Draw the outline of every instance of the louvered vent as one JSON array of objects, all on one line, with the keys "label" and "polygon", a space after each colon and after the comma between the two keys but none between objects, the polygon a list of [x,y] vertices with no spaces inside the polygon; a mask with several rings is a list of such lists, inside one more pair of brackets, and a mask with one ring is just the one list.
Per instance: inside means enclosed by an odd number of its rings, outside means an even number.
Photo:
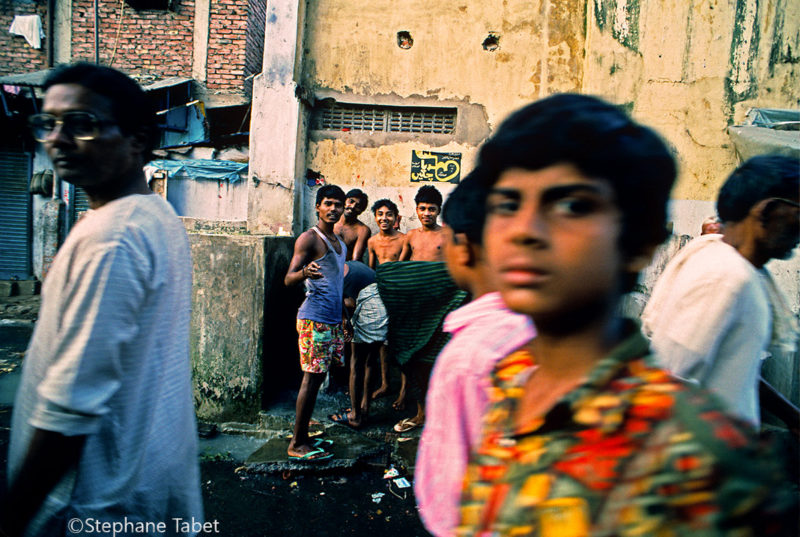
[{"label": "louvered vent", "polygon": [[314,110],[313,128],[318,130],[387,132],[453,134],[455,130],[457,109],[451,108],[380,106],[333,102],[326,102]]}]

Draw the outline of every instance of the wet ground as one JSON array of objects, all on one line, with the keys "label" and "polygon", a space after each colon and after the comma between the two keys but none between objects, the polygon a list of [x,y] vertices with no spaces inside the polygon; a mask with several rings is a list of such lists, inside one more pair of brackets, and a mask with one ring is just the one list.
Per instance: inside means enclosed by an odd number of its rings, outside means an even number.
[{"label": "wet ground", "polygon": [[[206,521],[213,522],[212,531],[201,534],[235,537],[307,536],[312,537],[369,535],[415,537],[428,535],[418,518],[411,482],[419,430],[401,435],[392,432],[392,424],[412,413],[408,411],[400,412],[391,409],[392,397],[376,400],[368,424],[357,431],[343,425],[334,424],[326,417],[350,405],[344,391],[334,389],[320,394],[314,416],[317,424],[311,427],[333,443],[334,458],[323,463],[307,464],[290,463],[285,456],[294,413],[295,391],[288,391],[262,414],[258,423],[202,424],[199,455]],[[19,379],[20,367],[38,308],[38,297],[0,298],[0,497],[5,493],[7,456],[11,407]],[[384,478],[386,469],[397,470],[397,478]]]}]

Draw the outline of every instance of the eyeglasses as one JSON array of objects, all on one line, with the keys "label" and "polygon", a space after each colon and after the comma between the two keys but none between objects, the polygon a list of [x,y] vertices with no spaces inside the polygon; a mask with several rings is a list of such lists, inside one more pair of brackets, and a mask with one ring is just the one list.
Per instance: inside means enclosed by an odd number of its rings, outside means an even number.
[{"label": "eyeglasses", "polygon": [[772,197],[774,198],[770,198],[770,201],[782,202],[787,204],[795,208],[800,208],[800,203],[799,203],[795,201],[784,198],[778,197]]},{"label": "eyeglasses", "polygon": [[29,117],[28,122],[34,139],[40,142],[45,142],[50,134],[55,130],[56,126],[60,126],[62,130],[77,140],[86,141],[92,140],[99,136],[101,127],[115,122],[100,119],[91,112],[79,111],[66,112],[59,118],[47,113],[36,114]]}]

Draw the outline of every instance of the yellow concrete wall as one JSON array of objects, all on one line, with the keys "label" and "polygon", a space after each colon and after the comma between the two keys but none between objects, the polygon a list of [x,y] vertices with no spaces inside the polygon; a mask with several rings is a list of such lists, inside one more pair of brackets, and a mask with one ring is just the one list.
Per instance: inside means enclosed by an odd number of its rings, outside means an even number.
[{"label": "yellow concrete wall", "polygon": [[677,149],[682,173],[672,197],[681,200],[714,200],[723,180],[737,164],[737,157],[726,127],[742,121],[750,107],[796,108],[800,102],[800,71],[797,67],[800,38],[800,3],[796,0],[759,1],[753,0],[660,0],[654,1],[596,0],[589,12],[586,65],[583,91],[599,95],[618,103],[628,104],[635,118],[658,129]]},{"label": "yellow concrete wall", "polygon": [[[450,106],[454,103],[476,103],[483,107],[489,127],[495,127],[508,113],[524,104],[555,91],[578,91],[582,77],[585,0],[487,2],[482,0],[445,1],[413,0],[401,3],[359,0],[308,1],[304,50],[304,86],[314,89],[322,88],[345,94],[354,102],[372,96],[398,105],[406,98],[424,99],[421,104],[431,106]],[[327,182],[365,188],[384,186],[415,190],[420,184],[410,182],[410,153],[415,149],[461,153],[463,173],[471,170],[480,140],[473,142],[455,141],[443,146],[429,144],[423,135],[415,139],[373,147],[351,144],[345,139],[312,141],[309,145],[308,167],[323,174]],[[396,44],[399,31],[410,32],[414,46],[403,50]],[[499,50],[485,51],[482,44],[489,35],[499,35]]]},{"label": "yellow concrete wall", "polygon": [[[354,103],[367,98],[428,98],[433,107],[459,101],[483,106],[489,128],[493,128],[511,111],[528,102],[558,91],[579,91],[598,95],[627,106],[636,118],[658,129],[678,150],[682,173],[674,195],[676,199],[711,201],[723,179],[736,164],[736,153],[725,129],[741,120],[750,106],[793,108],[800,102],[798,51],[800,44],[800,2],[796,0],[514,0],[408,1],[318,0],[307,4],[302,84],[311,90],[324,89],[348,95]],[[463,171],[469,171],[478,145],[463,142],[437,148],[421,139],[370,147],[349,143],[346,138],[309,142],[308,165],[331,182],[349,186],[419,186],[409,184],[410,150],[415,149],[462,152]],[[415,43],[406,51],[397,46],[396,33],[410,31]],[[490,33],[499,36],[499,49],[489,52],[481,44]]]}]

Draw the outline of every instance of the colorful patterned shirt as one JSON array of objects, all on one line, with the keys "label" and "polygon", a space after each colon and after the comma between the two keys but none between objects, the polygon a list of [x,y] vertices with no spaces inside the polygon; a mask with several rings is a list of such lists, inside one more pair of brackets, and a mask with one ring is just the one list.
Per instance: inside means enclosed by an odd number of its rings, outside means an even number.
[{"label": "colorful patterned shirt", "polygon": [[758,443],[748,425],[722,414],[712,396],[673,377],[651,364],[646,341],[637,330],[595,366],[584,382],[561,398],[546,414],[515,430],[515,414],[535,362],[527,351],[518,351],[499,361],[492,374],[490,403],[480,447],[471,455],[464,482],[460,523],[456,535],[560,537],[609,536],[695,536],[783,535],[788,500],[777,461]]}]

